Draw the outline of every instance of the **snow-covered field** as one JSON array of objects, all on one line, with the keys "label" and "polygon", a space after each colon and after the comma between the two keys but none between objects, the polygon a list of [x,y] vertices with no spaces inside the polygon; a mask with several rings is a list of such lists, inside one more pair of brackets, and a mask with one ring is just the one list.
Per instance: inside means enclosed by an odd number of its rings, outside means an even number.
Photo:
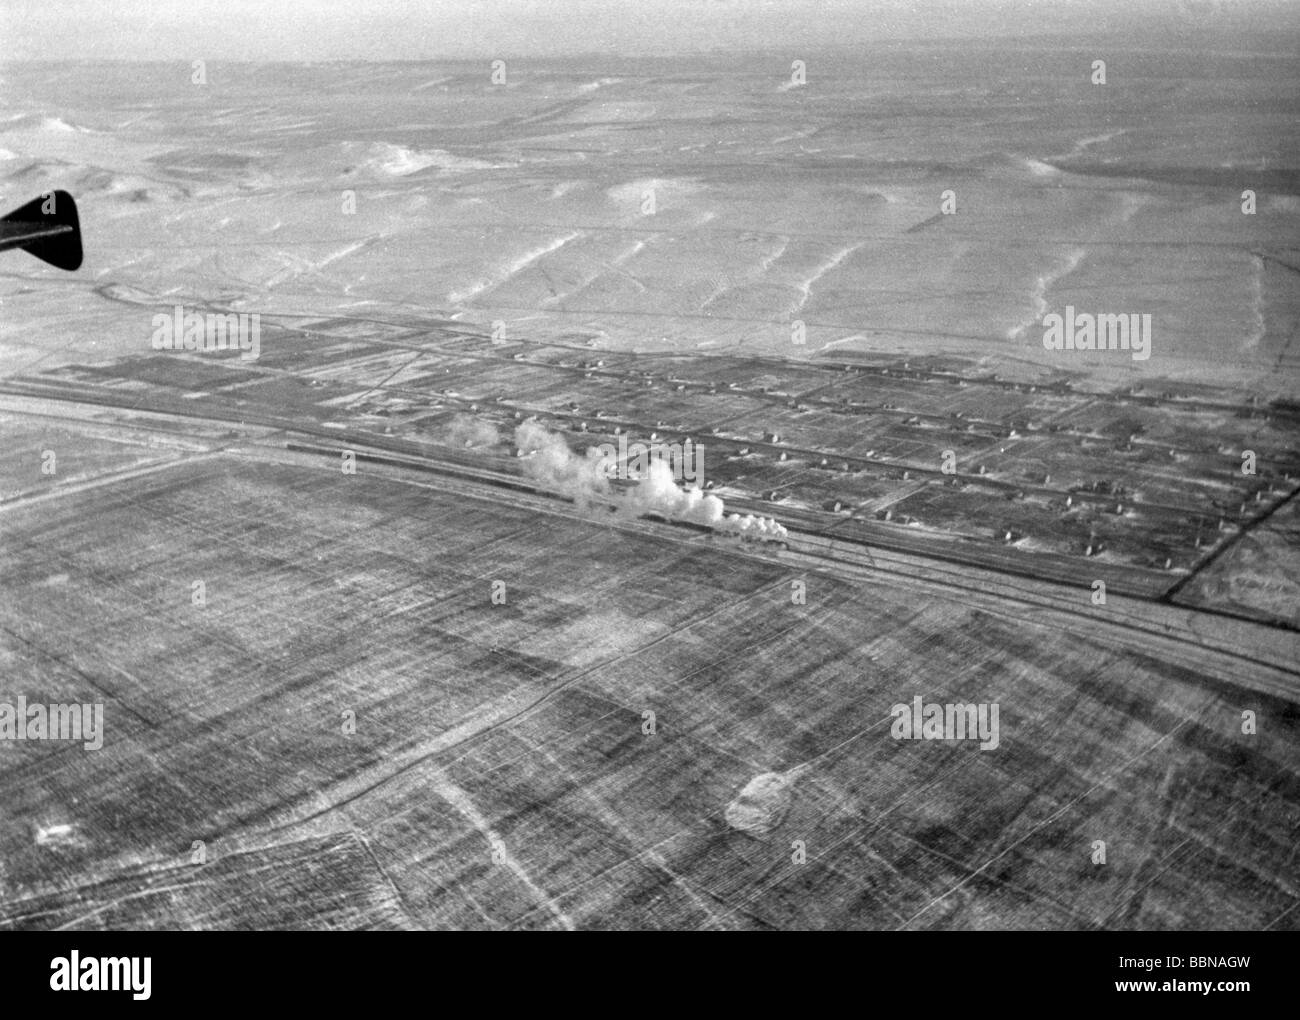
[{"label": "snow-covered field", "polygon": [[[501,85],[485,63],[209,64],[199,86],[189,64],[7,64],[0,72],[0,195],[10,208],[51,187],[67,188],[80,202],[88,262],[72,277],[13,254],[0,267],[0,372],[27,371],[72,359],[148,352],[152,312],[181,301],[266,313],[450,317],[523,338],[579,337],[609,348],[761,352],[799,358],[848,348],[982,356],[999,372],[1088,367],[1115,379],[1169,377],[1233,381],[1266,395],[1296,390],[1300,205],[1294,66],[1275,58],[1223,55],[1199,75],[1197,54],[1113,53],[1107,85],[1089,83],[1090,52],[934,45],[808,59],[807,84],[791,86],[790,60],[776,55],[509,62]],[[1151,313],[1152,357],[1139,363],[1123,352],[1045,352],[1041,318],[1068,305],[1087,313]],[[1256,192],[1256,214],[1242,214],[1244,190]],[[794,322],[804,323],[806,343],[792,342]],[[940,212],[947,191],[956,212]]]}]

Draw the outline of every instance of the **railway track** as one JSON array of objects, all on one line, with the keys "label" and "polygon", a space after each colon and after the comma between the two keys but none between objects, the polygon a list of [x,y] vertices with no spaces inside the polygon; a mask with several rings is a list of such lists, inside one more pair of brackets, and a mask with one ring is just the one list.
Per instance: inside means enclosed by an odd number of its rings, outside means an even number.
[{"label": "railway track", "polygon": [[[880,542],[864,542],[789,518],[787,539],[780,550],[747,544],[701,525],[655,517],[634,520],[612,513],[604,520],[523,477],[484,467],[481,457],[442,447],[431,457],[429,447],[396,438],[349,432],[263,414],[247,415],[225,407],[163,406],[167,401],[125,403],[119,394],[28,386],[0,381],[0,394],[193,420],[207,425],[232,424],[256,429],[242,446],[223,441],[227,454],[272,459],[300,457],[309,462],[338,458],[344,449],[354,450],[358,460],[407,481],[436,475],[439,487],[450,487],[474,498],[509,501],[537,512],[556,513],[640,533],[651,532],[671,542],[723,542],[733,554],[777,559],[791,567],[860,583],[886,584],[915,591],[920,596],[948,598],[995,616],[1090,636],[1095,641],[1158,657],[1228,684],[1294,701],[1300,700],[1300,640],[1293,631],[1222,613],[1176,606],[1158,599],[1109,592],[1106,606],[1092,606],[1088,586],[973,564],[967,559]],[[732,498],[729,509],[747,512],[770,510],[769,504]]]}]

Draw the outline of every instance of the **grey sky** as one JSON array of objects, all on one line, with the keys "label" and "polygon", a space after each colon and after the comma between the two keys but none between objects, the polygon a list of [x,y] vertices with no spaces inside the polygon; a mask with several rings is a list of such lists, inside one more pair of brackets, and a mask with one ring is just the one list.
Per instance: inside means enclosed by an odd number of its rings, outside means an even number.
[{"label": "grey sky", "polygon": [[605,52],[611,54],[694,52],[718,48],[766,48],[833,43],[866,44],[877,39],[1000,36],[1101,30],[1129,31],[1136,21],[1166,20],[1170,27],[1217,25],[1284,18],[1294,27],[1300,4],[1278,0],[6,0],[0,10],[0,35],[5,59],[58,58],[313,60],[336,58],[407,59]]}]

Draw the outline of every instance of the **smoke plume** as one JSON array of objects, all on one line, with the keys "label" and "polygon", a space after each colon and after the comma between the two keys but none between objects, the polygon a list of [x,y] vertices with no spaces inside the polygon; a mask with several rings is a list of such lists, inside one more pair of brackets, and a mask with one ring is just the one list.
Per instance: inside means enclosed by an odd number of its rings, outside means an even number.
[{"label": "smoke plume", "polygon": [[500,437],[495,427],[490,423],[466,414],[456,414],[442,429],[442,439],[450,445],[471,447],[492,446],[500,441]]},{"label": "smoke plume", "polygon": [[523,459],[523,470],[527,476],[574,499],[580,507],[584,507],[597,497],[607,497],[609,493],[607,476],[602,466],[604,459],[596,449],[589,449],[585,458],[575,455],[561,436],[550,432],[536,422],[526,421],[516,429],[516,444],[519,457]]},{"label": "smoke plume", "polygon": [[678,485],[669,464],[661,459],[652,459],[645,475],[619,499],[612,496],[608,480],[618,465],[618,461],[590,447],[582,457],[573,453],[563,438],[532,421],[521,424],[516,431],[516,445],[527,476],[574,499],[583,508],[598,498],[616,501],[621,511],[637,517],[651,512],[669,518],[708,526],[718,531],[760,541],[781,541],[787,536],[787,530],[773,519],[754,515],[726,514],[723,500],[696,487],[683,488]]}]

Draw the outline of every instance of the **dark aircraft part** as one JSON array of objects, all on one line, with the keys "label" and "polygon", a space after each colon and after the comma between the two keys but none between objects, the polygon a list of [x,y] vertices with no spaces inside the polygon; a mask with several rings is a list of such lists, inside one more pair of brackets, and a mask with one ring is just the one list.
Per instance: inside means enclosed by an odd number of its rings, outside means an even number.
[{"label": "dark aircraft part", "polygon": [[0,223],[0,251],[19,248],[58,268],[71,271],[79,269],[84,259],[76,205],[71,195],[65,191],[57,190],[43,195],[4,216]]}]

